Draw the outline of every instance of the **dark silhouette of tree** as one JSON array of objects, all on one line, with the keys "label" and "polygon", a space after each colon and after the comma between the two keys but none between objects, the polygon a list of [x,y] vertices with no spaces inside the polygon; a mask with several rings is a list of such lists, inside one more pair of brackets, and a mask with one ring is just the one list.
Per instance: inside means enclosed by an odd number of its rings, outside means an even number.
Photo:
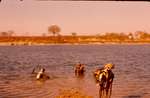
[{"label": "dark silhouette of tree", "polygon": [[48,27],[48,32],[51,34],[53,34],[53,36],[59,35],[59,33],[61,30],[59,26],[57,25],[52,25]]},{"label": "dark silhouette of tree", "polygon": [[6,32],[2,32],[1,31],[0,36],[4,37],[8,36],[8,33]]},{"label": "dark silhouette of tree", "polygon": [[7,37],[11,37],[16,33],[12,30],[10,30],[6,32],[4,31],[5,32],[0,32],[0,36]]},{"label": "dark silhouette of tree", "polygon": [[71,34],[73,37],[77,36],[77,33],[76,32],[72,32]]},{"label": "dark silhouette of tree", "polygon": [[[48,27],[48,32],[53,35],[53,39],[51,39],[55,42],[54,43],[60,42],[59,41],[60,36],[58,36],[59,35],[61,35],[59,33],[61,30],[59,26],[57,25],[52,25]],[[55,36],[57,35],[57,37]]]},{"label": "dark silhouette of tree", "polygon": [[76,32],[72,32],[71,35],[72,38],[71,38],[73,42],[73,43],[78,42],[77,33]]}]

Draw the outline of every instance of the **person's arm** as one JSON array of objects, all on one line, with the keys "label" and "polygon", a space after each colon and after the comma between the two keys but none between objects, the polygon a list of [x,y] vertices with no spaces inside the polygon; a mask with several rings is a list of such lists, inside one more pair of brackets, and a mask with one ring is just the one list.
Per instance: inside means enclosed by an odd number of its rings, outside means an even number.
[{"label": "person's arm", "polygon": [[37,80],[40,79],[41,75],[41,73],[38,73],[36,77]]},{"label": "person's arm", "polygon": [[32,71],[32,74],[36,73],[35,72],[35,67]]},{"label": "person's arm", "polygon": [[109,82],[113,82],[114,76],[113,72],[111,70],[111,77],[109,81]]},{"label": "person's arm", "polygon": [[99,80],[101,83],[102,79],[103,74],[100,74],[99,76]]}]

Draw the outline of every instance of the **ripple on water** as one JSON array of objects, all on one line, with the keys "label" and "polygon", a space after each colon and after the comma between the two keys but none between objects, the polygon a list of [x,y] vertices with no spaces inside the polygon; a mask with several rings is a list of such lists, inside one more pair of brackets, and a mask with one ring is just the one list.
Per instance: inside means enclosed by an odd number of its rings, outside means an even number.
[{"label": "ripple on water", "polygon": [[[29,46],[15,47],[0,47],[0,98],[54,98],[58,93],[59,89],[66,88],[77,88],[85,92],[90,95],[94,96],[94,98],[97,98],[98,94],[98,88],[95,83],[92,76],[92,72],[98,67],[102,66],[106,63],[111,62],[116,64],[116,68],[114,69],[115,75],[115,79],[113,85],[113,89],[112,98],[149,98],[150,94],[150,85],[149,83],[150,79],[149,75],[150,73],[148,64],[150,64],[149,57],[150,59],[150,47],[147,45],[91,45],[93,46],[87,45],[83,45],[85,46],[80,45],[76,46],[68,45],[65,46],[61,45],[62,46],[56,45],[58,46],[35,46],[27,47]],[[32,78],[30,75],[33,68],[39,64],[46,68],[46,72],[50,75],[51,79],[44,82],[36,81],[34,75]],[[86,73],[84,77],[80,79],[74,76],[73,65],[78,62],[87,64]]]}]

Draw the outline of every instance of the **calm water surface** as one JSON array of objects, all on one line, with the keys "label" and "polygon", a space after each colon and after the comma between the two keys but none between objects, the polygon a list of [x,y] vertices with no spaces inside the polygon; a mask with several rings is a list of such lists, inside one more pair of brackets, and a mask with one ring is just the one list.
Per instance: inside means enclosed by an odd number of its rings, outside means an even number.
[{"label": "calm water surface", "polygon": [[[101,67],[106,63],[112,62],[112,63],[116,64],[116,68],[113,70],[115,74],[115,79],[113,85],[113,90],[111,98],[150,98],[150,45],[53,45],[49,46],[0,46],[0,98],[53,98],[57,95],[60,90],[65,89],[69,89],[74,88],[79,89],[83,92],[94,97],[94,98],[98,98],[98,85],[97,87],[93,78],[92,73],[96,68]],[[49,80],[41,82],[36,80],[35,78],[31,73],[33,68],[38,65],[39,64],[46,68],[46,73],[51,77]],[[74,74],[73,67],[74,63],[75,64],[79,62],[86,64],[86,73],[84,77],[77,78]]]}]

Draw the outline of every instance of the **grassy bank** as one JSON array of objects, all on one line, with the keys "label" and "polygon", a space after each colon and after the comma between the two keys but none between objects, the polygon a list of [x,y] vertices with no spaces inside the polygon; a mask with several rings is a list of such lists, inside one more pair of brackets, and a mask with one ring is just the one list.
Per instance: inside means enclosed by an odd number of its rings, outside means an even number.
[{"label": "grassy bank", "polygon": [[102,38],[95,36],[75,36],[77,37],[69,36],[51,36],[47,37],[39,36],[13,36],[11,37],[0,37],[0,45],[46,45],[63,44],[72,44],[76,45],[81,44],[149,44],[150,42],[150,40],[148,39],[122,39]]}]

